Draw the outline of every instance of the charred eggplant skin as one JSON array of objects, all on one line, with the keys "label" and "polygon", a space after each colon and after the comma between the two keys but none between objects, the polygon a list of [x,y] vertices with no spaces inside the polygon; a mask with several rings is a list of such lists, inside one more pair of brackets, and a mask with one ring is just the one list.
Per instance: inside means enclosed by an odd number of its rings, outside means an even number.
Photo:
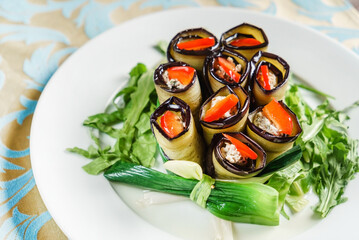
[{"label": "charred eggplant skin", "polygon": [[232,132],[230,133],[226,133],[248,145],[252,150],[256,152],[258,156],[255,166],[249,170],[244,170],[237,167],[233,164],[231,164],[222,156],[221,151],[221,147],[223,146],[224,142],[228,141],[221,132],[214,135],[207,154],[204,166],[205,173],[212,177],[224,179],[248,178],[257,175],[265,167],[266,163],[266,153],[262,147],[250,138],[244,134],[240,132]]},{"label": "charred eggplant skin", "polygon": [[[259,51],[264,51],[267,49],[269,42],[264,30],[254,25],[247,23],[243,23],[239,25],[234,27],[223,33],[220,39],[222,45],[227,48],[237,52],[241,54],[247,58],[249,60],[251,59],[253,55],[257,53]],[[263,43],[253,46],[242,46],[240,47],[231,45],[230,42],[235,39],[239,37],[240,36],[252,37],[254,38],[262,42]]]},{"label": "charred eggplant skin", "polygon": [[[151,128],[152,132],[154,132],[154,127],[168,140],[170,141],[174,139],[178,138],[185,134],[188,130],[190,123],[191,118],[190,111],[190,107],[184,102],[178,98],[176,97],[171,97],[160,105],[153,113],[150,118]],[[167,110],[176,112],[180,112],[182,120],[184,123],[184,130],[179,134],[173,138],[169,137],[158,123],[157,120],[160,116],[161,117]]]},{"label": "charred eggplant skin", "polygon": [[[222,48],[214,52],[210,55],[206,57],[204,64],[203,71],[203,77],[208,89],[210,89],[210,93],[216,92],[217,90],[226,85],[233,87],[240,85],[241,87],[246,88],[250,72],[250,64],[248,60],[242,55],[227,48],[223,47]],[[238,83],[234,82],[230,83],[219,77],[216,75],[214,67],[214,62],[217,57],[222,57],[226,58],[229,57],[233,58],[236,64],[241,64],[243,70],[242,71],[241,76]]]},{"label": "charred eggplant skin", "polygon": [[[220,44],[215,35],[203,28],[191,28],[193,29],[188,29],[180,32],[175,35],[170,42],[167,49],[167,60],[170,62],[182,61],[187,63],[202,73],[203,64],[205,57],[209,55],[218,48]],[[200,50],[190,50],[180,49],[176,46],[181,40],[186,39],[191,39],[206,38],[210,37],[214,38],[215,42],[214,46]]]},{"label": "charred eggplant skin", "polygon": [[[289,80],[290,65],[282,58],[276,54],[265,52],[259,51],[253,57],[250,62],[250,70],[248,90],[251,92],[253,106],[259,106],[264,105],[270,102],[274,98],[277,100],[281,100],[284,98],[286,90],[288,86]],[[268,65],[269,69],[273,71],[278,78],[278,85],[274,88],[270,90],[264,89],[257,79],[257,75],[261,65]]]},{"label": "charred eggplant skin", "polygon": [[253,124],[253,118],[255,114],[262,110],[263,106],[258,107],[250,113],[248,117],[247,128],[247,133],[249,137],[250,137],[260,145],[268,152],[282,152],[287,150],[293,146],[294,142],[302,132],[302,128],[301,127],[298,119],[294,112],[293,112],[285,105],[283,101],[279,101],[282,107],[288,112],[291,117],[293,124],[293,133],[290,135],[280,136],[276,136],[265,131]]}]

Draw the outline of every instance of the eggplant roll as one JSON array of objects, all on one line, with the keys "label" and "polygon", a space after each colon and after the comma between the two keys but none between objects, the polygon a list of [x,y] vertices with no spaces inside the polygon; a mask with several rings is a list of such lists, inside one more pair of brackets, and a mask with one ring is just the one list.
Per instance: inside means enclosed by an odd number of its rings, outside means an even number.
[{"label": "eggplant roll", "polygon": [[173,62],[178,61],[187,63],[201,73],[206,55],[207,56],[210,55],[215,50],[219,47],[219,43],[217,39],[213,34],[202,28],[195,28],[193,29],[188,29],[178,33],[170,42],[167,51],[167,58],[169,62]]},{"label": "eggplant roll", "polygon": [[243,23],[229,30],[222,34],[221,38],[221,42],[223,46],[239,53],[246,57],[249,61],[258,51],[266,51],[268,44],[268,39],[265,33],[262,29],[255,26],[247,23]]},{"label": "eggplant roll", "polygon": [[[232,88],[228,86],[224,86],[208,98],[203,104],[200,110],[200,123],[203,131],[203,135],[206,143],[209,145],[211,141],[214,134],[224,132],[240,132],[245,129],[247,118],[249,111],[249,107],[250,103],[248,94],[241,86],[237,86]],[[228,108],[229,104],[222,102],[231,96],[232,98],[233,107],[227,111],[223,113],[223,109]],[[216,112],[219,113],[216,118]],[[234,104],[233,99],[237,102]],[[214,115],[214,119],[210,117]],[[213,115],[208,115],[213,112]],[[223,106],[221,108],[221,101]]]},{"label": "eggplant roll", "polygon": [[171,62],[169,63],[162,64],[154,71],[154,79],[155,87],[158,97],[160,103],[162,103],[172,96],[179,98],[188,104],[195,120],[198,121],[199,116],[198,115],[199,111],[202,101],[201,89],[196,70],[185,63],[181,62]]},{"label": "eggplant roll", "polygon": [[242,55],[228,49],[224,48],[206,57],[203,71],[204,79],[206,83],[212,91],[212,93],[217,91],[221,88],[227,85],[233,87],[240,85],[244,88],[246,87],[247,81],[250,71],[250,65],[247,59]]},{"label": "eggplant roll", "polygon": [[203,145],[203,141],[197,131],[190,108],[185,102],[180,99],[175,97],[171,97],[160,105],[151,116],[150,120],[153,133],[159,145],[169,160],[183,160],[196,162],[201,165],[203,160],[203,153],[204,149]]},{"label": "eggplant roll", "polygon": [[280,131],[276,125],[272,120],[267,118],[268,114],[264,111],[266,106],[262,106],[257,108],[248,115],[247,130],[248,136],[258,143],[262,148],[266,150],[267,154],[271,156],[271,159],[279,155],[276,153],[281,153],[293,147],[294,142],[301,133],[302,131],[300,124],[297,117],[282,101],[276,102],[282,107],[282,111],[285,111],[285,114],[279,112],[273,112],[274,115],[277,114],[278,118],[282,120],[286,118],[291,119],[287,122],[292,122],[291,126],[286,133]]},{"label": "eggplant roll", "polygon": [[260,51],[253,57],[250,63],[251,67],[250,80],[250,90],[252,93],[254,102],[256,106],[264,105],[270,102],[274,98],[278,100],[282,100],[288,87],[289,82],[288,79],[290,68],[289,64],[285,60],[278,56],[274,54]]},{"label": "eggplant roll", "polygon": [[229,139],[222,133],[215,134],[211,143],[209,151],[207,154],[205,165],[205,169],[207,174],[215,178],[224,179],[240,179],[252,177],[260,173],[266,164],[266,154],[261,146],[247,136],[242,133],[234,132],[236,133],[227,133],[226,135],[236,139],[251,149],[255,153],[255,157],[251,158],[245,155],[243,151],[239,151],[235,143]]}]

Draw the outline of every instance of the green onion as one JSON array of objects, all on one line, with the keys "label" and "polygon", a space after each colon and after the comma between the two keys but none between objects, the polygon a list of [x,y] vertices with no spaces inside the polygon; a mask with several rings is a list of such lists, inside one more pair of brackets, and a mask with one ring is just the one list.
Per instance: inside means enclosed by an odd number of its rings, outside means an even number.
[{"label": "green onion", "polygon": [[[278,196],[278,192],[271,187],[258,183],[239,183],[215,181],[213,190],[212,189],[205,205],[207,210],[218,217],[230,221],[274,226],[279,224]],[[157,191],[189,197],[199,181],[195,180],[187,179],[174,175],[165,174],[149,168],[124,161],[119,161],[106,171],[104,175],[108,180],[130,184],[135,186]]]},{"label": "green onion", "polygon": [[297,145],[282,154],[274,159],[265,166],[264,169],[256,176],[267,176],[274,173],[286,168],[298,161],[302,156],[302,152],[301,147]]}]

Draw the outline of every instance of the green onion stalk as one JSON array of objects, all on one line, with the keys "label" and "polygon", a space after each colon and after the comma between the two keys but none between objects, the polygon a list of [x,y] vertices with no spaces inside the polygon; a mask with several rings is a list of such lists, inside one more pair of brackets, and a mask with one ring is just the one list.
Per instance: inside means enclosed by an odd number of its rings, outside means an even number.
[{"label": "green onion stalk", "polygon": [[120,161],[104,172],[104,176],[111,181],[120,182],[151,190],[189,197],[198,204],[203,207],[216,216],[223,219],[236,222],[275,226],[279,224],[278,192],[273,188],[260,183],[241,183],[216,181],[210,177],[206,175],[199,181],[180,177],[176,175],[165,174],[161,172],[139,165],[124,161]]}]

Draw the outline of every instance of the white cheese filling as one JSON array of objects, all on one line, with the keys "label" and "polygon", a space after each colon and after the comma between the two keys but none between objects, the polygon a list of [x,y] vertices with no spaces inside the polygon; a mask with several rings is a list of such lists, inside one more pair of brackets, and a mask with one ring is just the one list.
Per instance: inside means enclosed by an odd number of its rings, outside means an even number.
[{"label": "white cheese filling", "polygon": [[185,123],[182,119],[178,114],[177,112],[175,120],[180,123],[182,124],[183,128],[185,128],[185,126],[186,128]]},{"label": "white cheese filling", "polygon": [[[224,70],[219,64],[218,66],[218,70],[216,71],[216,75],[220,76],[218,77],[224,78],[226,76],[230,78]],[[241,64],[236,64],[234,70],[237,71],[239,73],[242,69],[242,68]],[[227,57],[227,61],[231,62],[229,63],[235,64],[233,58],[229,57]]]},{"label": "white cheese filling", "polygon": [[268,75],[269,83],[271,89],[275,88],[278,84],[278,81],[276,75],[271,71],[270,70]]},{"label": "white cheese filling", "polygon": [[[236,64],[238,65],[235,65],[235,71],[239,72],[238,73],[242,70],[242,66],[240,64]],[[227,57],[227,61],[232,62],[230,63],[235,64],[233,58],[229,57]]]},{"label": "white cheese filling", "polygon": [[244,161],[246,161],[246,157],[245,159],[236,148],[234,144],[228,143],[226,141],[225,145],[226,146],[222,148],[222,154],[226,160],[227,159],[230,163],[234,164],[238,164]]},{"label": "white cheese filling", "polygon": [[261,111],[257,113],[256,113],[253,119],[253,124],[263,130],[273,135],[277,136],[281,135],[280,131],[279,130],[269,119],[265,117]]},{"label": "white cheese filling", "polygon": [[[268,73],[268,77],[270,88],[271,89],[275,88],[278,84],[278,79],[276,75],[271,71],[269,69]],[[263,82],[262,74],[261,70],[258,74],[258,78],[261,79],[262,79],[261,82],[262,80]]]},{"label": "white cheese filling", "polygon": [[184,85],[177,79],[170,79],[168,73],[167,69],[163,74],[162,76],[165,82],[170,89],[182,89],[186,86]]}]

